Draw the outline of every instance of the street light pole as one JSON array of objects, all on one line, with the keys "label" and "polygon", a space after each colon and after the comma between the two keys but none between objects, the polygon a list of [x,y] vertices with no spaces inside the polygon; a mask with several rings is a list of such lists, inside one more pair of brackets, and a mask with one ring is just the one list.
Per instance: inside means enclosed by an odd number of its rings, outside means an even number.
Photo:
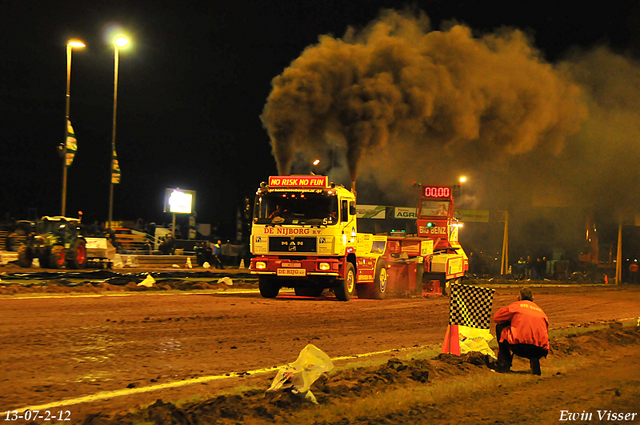
[{"label": "street light pole", "polygon": [[109,201],[108,224],[108,228],[112,230],[113,212],[114,181],[113,183],[114,164],[116,133],[116,122],[117,100],[118,75],[119,69],[119,47],[125,46],[129,41],[123,37],[118,37],[114,42],[114,92],[113,111],[112,134],[112,150],[111,155],[110,178],[110,192]]},{"label": "street light pole", "polygon": [[620,285],[622,277],[622,218],[619,219],[618,232],[617,248],[616,263],[616,268],[615,283]]},{"label": "street light pole", "polygon": [[501,262],[501,270],[499,274],[504,275],[508,273],[509,265],[509,257],[508,252],[509,254],[508,239],[509,241],[508,234],[508,215],[509,217],[508,210],[503,212],[504,214],[504,224],[505,222],[504,229],[503,240]]},{"label": "street light pole", "polygon": [[61,215],[65,217],[66,211],[66,202],[67,180],[67,144],[70,107],[70,88],[72,47],[81,48],[85,47],[85,44],[77,40],[69,40],[66,45],[67,65],[66,96],[65,119],[65,136],[62,150],[63,168],[62,187],[61,210]]}]

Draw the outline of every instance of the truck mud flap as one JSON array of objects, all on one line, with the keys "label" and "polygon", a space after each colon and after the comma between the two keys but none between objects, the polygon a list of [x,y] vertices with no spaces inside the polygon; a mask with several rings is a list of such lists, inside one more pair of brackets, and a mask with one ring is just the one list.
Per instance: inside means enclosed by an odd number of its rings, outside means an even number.
[{"label": "truck mud flap", "polygon": [[440,296],[447,295],[446,286],[446,277],[444,274],[436,273],[424,273],[423,275],[422,296]]}]

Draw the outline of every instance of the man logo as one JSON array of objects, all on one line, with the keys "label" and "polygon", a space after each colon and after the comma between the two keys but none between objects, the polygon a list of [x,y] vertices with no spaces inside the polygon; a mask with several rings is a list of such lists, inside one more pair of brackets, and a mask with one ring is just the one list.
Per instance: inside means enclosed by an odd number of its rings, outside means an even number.
[{"label": "man logo", "polygon": [[[289,252],[298,254],[304,252],[317,252],[318,241],[318,237],[296,238],[292,240],[288,237],[263,237],[263,244],[268,242],[269,251],[276,252]],[[328,246],[324,244],[323,247]]]},{"label": "man logo", "polygon": [[257,242],[255,243],[259,243],[261,242],[261,238],[259,235],[258,237],[256,237],[255,241]]},{"label": "man logo", "polygon": [[319,239],[319,243],[322,244],[326,243],[326,238],[322,237],[320,238]]},{"label": "man logo", "polygon": [[[289,251],[297,251],[296,246],[303,246],[305,242],[301,241],[295,241],[293,240],[288,243],[288,247]],[[286,245],[287,245],[286,241],[281,244]]]}]

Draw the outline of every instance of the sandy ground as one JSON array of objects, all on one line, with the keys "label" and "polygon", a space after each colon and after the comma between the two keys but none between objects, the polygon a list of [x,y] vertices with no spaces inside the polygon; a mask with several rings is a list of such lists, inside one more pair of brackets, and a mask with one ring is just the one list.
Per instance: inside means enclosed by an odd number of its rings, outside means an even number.
[{"label": "sandy ground", "polygon": [[[440,348],[448,322],[448,298],[394,298],[381,301],[355,299],[346,303],[337,301],[330,293],[318,299],[298,298],[287,292],[274,300],[261,298],[256,291],[242,293],[241,288],[254,288],[254,283],[240,283],[232,287],[210,281],[204,286],[193,280],[180,291],[171,290],[169,282],[164,290],[140,290],[135,285],[84,284],[69,293],[51,284],[48,289],[15,289],[0,297],[0,413],[32,406],[43,410],[68,412],[72,423],[127,423],[122,419],[109,419],[142,405],[188,399],[196,396],[207,401],[238,385],[267,387],[275,375],[274,369],[260,374],[260,370],[292,362],[304,346],[311,342],[333,358],[385,351],[375,357],[388,357],[407,352]],[[562,409],[579,412],[599,407],[640,412],[638,400],[640,382],[637,337],[619,338],[606,333],[595,344],[599,352],[581,352],[579,342],[558,342],[559,349],[549,357],[551,368],[543,362],[543,377],[512,388],[489,393],[481,403],[474,398],[460,404],[419,407],[414,414],[387,417],[381,423],[423,423],[428,422],[457,423],[468,416],[474,423],[523,423],[521,411],[527,411],[529,423],[557,423]],[[554,330],[640,316],[640,288],[626,286],[546,287],[534,288],[535,301],[547,312]],[[554,361],[570,355],[581,355],[589,367],[563,374]],[[515,300],[517,287],[497,287],[494,310]],[[483,366],[463,367],[454,363],[451,374],[493,373]],[[504,401],[524,397],[531,401],[524,406]],[[326,404],[337,391],[329,389],[322,395]],[[198,423],[185,421],[174,422],[155,419],[150,423]],[[264,402],[263,393],[254,397],[256,406]],[[271,412],[262,418],[266,423],[275,421]],[[186,385],[162,389],[162,384],[175,385],[181,381]],[[203,420],[199,423],[217,423],[222,418]],[[77,402],[68,400],[89,396],[94,397]],[[425,366],[412,366],[410,370],[424,370]],[[243,423],[231,415],[230,423]],[[194,409],[196,419],[202,410]]]}]

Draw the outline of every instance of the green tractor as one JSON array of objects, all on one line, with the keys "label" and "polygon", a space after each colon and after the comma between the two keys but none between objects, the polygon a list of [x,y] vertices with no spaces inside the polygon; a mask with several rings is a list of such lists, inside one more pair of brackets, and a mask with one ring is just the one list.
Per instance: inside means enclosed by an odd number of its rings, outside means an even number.
[{"label": "green tractor", "polygon": [[82,234],[80,219],[57,216],[45,216],[38,223],[35,231],[28,236],[25,244],[18,248],[18,264],[22,267],[31,267],[34,258],[38,258],[41,267],[58,269],[66,266],[74,269],[85,268],[87,264],[87,257],[86,242]]}]

